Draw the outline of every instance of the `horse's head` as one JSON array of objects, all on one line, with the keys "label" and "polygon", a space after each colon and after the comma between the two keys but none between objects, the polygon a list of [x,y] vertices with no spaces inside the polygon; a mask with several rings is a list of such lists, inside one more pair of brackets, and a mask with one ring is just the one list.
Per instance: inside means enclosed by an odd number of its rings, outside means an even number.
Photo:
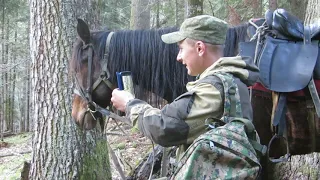
[{"label": "horse's head", "polygon": [[105,40],[106,33],[98,32],[90,32],[88,25],[82,20],[78,19],[77,31],[79,38],[74,45],[72,57],[70,63],[70,67],[74,77],[76,86],[72,107],[72,116],[78,125],[86,130],[94,128],[98,120],[102,123],[102,114],[95,109],[97,105],[104,108],[108,106],[110,102],[111,94],[113,88],[109,82],[108,84],[108,72],[104,71],[104,67],[102,67],[101,61],[104,55],[104,45],[101,41]]}]

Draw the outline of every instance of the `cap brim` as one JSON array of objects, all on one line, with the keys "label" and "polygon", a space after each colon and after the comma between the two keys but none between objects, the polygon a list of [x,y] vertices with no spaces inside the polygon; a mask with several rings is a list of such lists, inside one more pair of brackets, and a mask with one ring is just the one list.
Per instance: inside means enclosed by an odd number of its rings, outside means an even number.
[{"label": "cap brim", "polygon": [[164,43],[171,44],[179,42],[187,38],[184,36],[179,32],[173,32],[171,33],[165,34],[161,36],[161,38]]}]

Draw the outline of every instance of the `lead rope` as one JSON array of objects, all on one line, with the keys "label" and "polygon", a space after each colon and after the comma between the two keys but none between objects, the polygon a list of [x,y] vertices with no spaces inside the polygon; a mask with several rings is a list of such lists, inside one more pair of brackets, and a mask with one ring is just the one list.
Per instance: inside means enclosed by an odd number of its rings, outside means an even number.
[{"label": "lead rope", "polygon": [[[249,21],[249,25],[250,24],[256,28],[256,32],[250,40],[251,41],[255,40],[256,39],[257,39],[257,43],[256,43],[254,59],[254,64],[257,65],[258,61],[257,63],[258,55],[258,50],[260,45],[261,35],[264,31],[264,26],[266,22],[264,22],[261,26],[257,26],[252,20],[251,18]],[[249,87],[249,91],[250,97],[249,95],[250,101],[251,103],[252,101],[252,95],[253,93],[252,86]]]}]

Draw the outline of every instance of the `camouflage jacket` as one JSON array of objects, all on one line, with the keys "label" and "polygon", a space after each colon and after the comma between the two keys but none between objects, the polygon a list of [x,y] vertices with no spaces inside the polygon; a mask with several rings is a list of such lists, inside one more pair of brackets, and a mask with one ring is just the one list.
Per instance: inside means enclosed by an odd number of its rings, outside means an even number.
[{"label": "camouflage jacket", "polygon": [[137,99],[130,100],[127,104],[126,113],[132,121],[134,126],[137,125],[140,131],[146,136],[150,138],[156,143],[164,147],[175,146],[179,146],[179,150],[177,154],[179,160],[179,155],[186,150],[188,146],[200,135],[206,132],[205,120],[209,118],[215,118],[220,119],[223,113],[224,93],[222,82],[216,77],[212,75],[217,72],[223,72],[232,74],[239,89],[241,105],[243,117],[252,120],[252,108],[247,87],[255,83],[258,77],[258,69],[253,63],[251,58],[236,56],[238,57],[225,57],[221,58],[205,70],[196,81],[190,82],[186,85],[187,92],[176,98],[172,103],[168,104],[161,109],[154,108],[144,101]]}]

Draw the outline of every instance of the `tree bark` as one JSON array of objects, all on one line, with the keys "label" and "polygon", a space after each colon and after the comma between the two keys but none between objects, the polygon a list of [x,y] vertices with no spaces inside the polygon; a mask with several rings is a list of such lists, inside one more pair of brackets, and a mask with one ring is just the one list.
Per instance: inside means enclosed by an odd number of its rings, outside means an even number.
[{"label": "tree bark", "polygon": [[277,0],[269,0],[269,9],[272,10],[276,10],[278,6],[277,4]]},{"label": "tree bark", "polygon": [[[320,179],[320,153],[310,153],[312,154],[302,155],[291,156],[290,162],[275,164],[271,170],[272,171],[268,171],[273,175],[270,179],[311,179],[313,180]],[[305,25],[311,24],[314,22],[319,22],[320,12],[320,0],[309,0],[306,12]],[[316,121],[320,119],[315,119]]]},{"label": "tree bark", "polygon": [[290,11],[296,16],[300,19],[303,20],[305,19],[306,12],[308,0],[289,0],[290,7]]},{"label": "tree bark", "polygon": [[228,20],[229,24],[233,25],[237,25],[241,23],[241,19],[240,15],[235,11],[237,10],[229,5],[227,5],[228,9]]},{"label": "tree bark", "polygon": [[[26,104],[25,102],[26,107],[24,108],[25,110],[25,131],[28,132],[33,130],[33,127],[29,127],[34,124],[33,123],[30,113],[32,109],[31,106],[30,97],[31,93],[31,75],[30,71],[31,67],[31,58],[28,56],[26,57],[27,61],[27,67],[26,72],[27,76],[26,83],[27,81],[25,94],[26,100]],[[28,21],[28,25],[26,31],[29,32],[30,28],[30,21]],[[30,44],[30,38],[28,38],[28,44]]]},{"label": "tree bark", "polygon": [[9,18],[7,18],[7,23],[3,25],[7,26],[6,27],[5,35],[6,33],[5,42],[5,46],[4,53],[5,51],[4,60],[4,64],[6,67],[3,74],[4,75],[4,79],[3,83],[4,87],[4,98],[5,102],[4,104],[5,108],[4,115],[4,120],[5,118],[4,125],[5,131],[10,130],[11,119],[10,118],[10,112],[9,107],[10,109],[10,104],[9,89],[10,84],[9,83],[9,63],[8,65],[9,59],[9,33],[10,35],[9,26],[10,22]]},{"label": "tree bark", "polygon": [[160,1],[158,0],[156,2],[156,26],[154,27],[159,28],[160,28]]},{"label": "tree bark", "polygon": [[[0,97],[0,129],[1,141],[3,141],[3,136],[4,128],[3,130],[4,118],[4,97],[5,97],[3,92],[4,88],[4,86],[0,86],[0,92],[1,90]],[[1,39],[2,39],[1,46],[2,51],[1,55],[1,59],[0,64],[4,64],[4,50],[3,52],[4,46],[4,31],[5,9],[5,0],[2,0],[2,23],[1,30],[2,34]],[[2,77],[0,77],[1,82],[3,82],[4,78]]]},{"label": "tree bark", "polygon": [[[17,131],[14,126],[14,120],[17,119],[13,116],[15,116],[15,99],[16,81],[16,68],[13,68],[12,71],[11,80],[12,84],[12,88],[10,92],[11,97],[10,98],[10,114],[11,124],[10,129],[15,132]],[[12,64],[14,65],[16,63],[17,53],[14,53],[12,59]],[[18,43],[17,42],[17,29],[15,29],[14,42],[15,42],[14,44]],[[20,126],[19,129],[17,130],[20,130]]]},{"label": "tree bark", "polygon": [[31,130],[33,130],[33,128],[30,128],[30,124],[33,124],[29,122],[31,121],[32,123],[30,116],[30,112],[32,108],[30,108],[31,104],[30,101],[31,87],[30,72],[31,64],[29,59],[27,62],[27,78],[26,83],[27,81],[25,94],[26,100],[26,104],[25,102],[26,107],[24,108],[25,110],[25,131],[28,132]]},{"label": "tree bark", "polygon": [[178,13],[178,9],[179,11],[178,4],[178,0],[175,0],[175,26],[178,27],[179,27],[179,25],[178,21],[179,23],[178,18],[179,20]]},{"label": "tree bark", "polygon": [[34,111],[33,116],[35,127],[32,145],[32,156],[29,175],[29,179],[111,179],[108,151],[106,141],[97,130],[87,131],[80,131],[71,118],[71,98],[73,85],[68,74],[68,61],[71,57],[71,49],[76,35],[75,31],[76,17],[86,11],[78,11],[78,9],[72,9],[79,5],[79,2],[72,0],[53,0],[49,3],[45,1],[30,0],[30,52],[32,60],[31,81],[32,79],[32,102]]},{"label": "tree bark", "polygon": [[203,0],[187,0],[187,17],[190,18],[188,17],[193,17],[198,15],[202,15],[203,13]]},{"label": "tree bark", "polygon": [[132,0],[131,5],[131,16],[130,25],[130,29],[150,29],[150,9],[149,0]]},{"label": "tree bark", "polygon": [[308,4],[306,10],[305,23],[304,21],[305,25],[308,25],[314,23],[319,22],[320,18],[320,0],[308,0]]}]

